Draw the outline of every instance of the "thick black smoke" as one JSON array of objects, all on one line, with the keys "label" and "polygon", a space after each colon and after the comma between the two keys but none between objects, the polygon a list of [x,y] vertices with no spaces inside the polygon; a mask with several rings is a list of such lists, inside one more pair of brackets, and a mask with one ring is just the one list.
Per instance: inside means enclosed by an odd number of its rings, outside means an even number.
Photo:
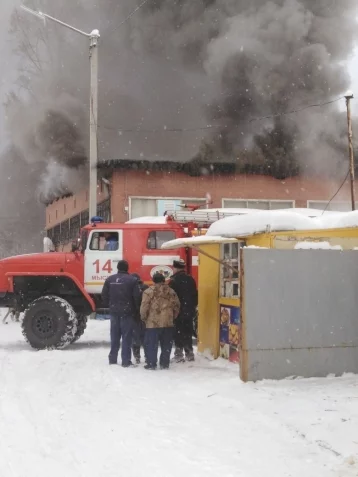
[{"label": "thick black smoke", "polygon": [[[254,118],[273,115],[342,96],[350,82],[344,62],[350,59],[356,37],[356,0],[176,0],[150,0],[126,22],[121,24],[136,6],[132,0],[100,0],[65,0],[56,3],[45,0],[29,4],[89,32],[96,27],[100,30],[100,83],[99,154],[101,160],[122,158],[160,160],[234,161],[240,168],[246,164],[267,165],[275,175],[287,175],[306,168],[333,173],[346,159],[345,115],[339,112],[339,103],[258,121],[250,121]],[[8,104],[8,121],[12,144],[29,164],[41,164],[41,174],[33,188],[39,190],[42,201],[81,188],[87,181],[88,105],[89,87],[88,44],[86,39],[48,22],[45,26],[36,18],[17,12],[12,17],[12,41],[16,48],[14,55],[19,58],[16,95]]]}]

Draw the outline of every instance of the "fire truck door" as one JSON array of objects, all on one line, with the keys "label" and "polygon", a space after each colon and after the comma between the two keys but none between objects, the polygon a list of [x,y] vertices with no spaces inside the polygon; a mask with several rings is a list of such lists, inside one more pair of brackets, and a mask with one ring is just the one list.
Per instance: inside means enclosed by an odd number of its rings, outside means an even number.
[{"label": "fire truck door", "polygon": [[108,231],[97,229],[91,232],[87,243],[87,247],[85,252],[84,285],[87,292],[93,294],[99,294],[102,290],[104,282],[109,276],[117,272],[117,262],[123,258],[123,230],[112,230]]}]

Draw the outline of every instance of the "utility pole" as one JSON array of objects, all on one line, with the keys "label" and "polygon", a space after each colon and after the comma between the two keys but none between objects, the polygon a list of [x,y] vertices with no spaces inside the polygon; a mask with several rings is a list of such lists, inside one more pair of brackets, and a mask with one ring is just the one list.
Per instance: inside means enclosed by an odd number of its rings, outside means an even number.
[{"label": "utility pole", "polygon": [[352,128],[351,111],[350,102],[354,97],[352,92],[347,92],[345,96],[346,102],[347,112],[348,134],[349,153],[350,177],[351,197],[352,207],[352,211],[356,210],[355,209],[355,174],[354,159],[353,140]]},{"label": "utility pole", "polygon": [[99,31],[96,29],[89,33],[84,32],[47,14],[40,11],[35,11],[23,5],[19,6],[25,11],[39,18],[45,22],[47,19],[67,28],[88,38],[90,42],[89,52],[90,62],[90,118],[90,122],[89,173],[89,219],[97,215],[97,173],[98,151],[98,44],[100,36]]},{"label": "utility pole", "polygon": [[93,30],[90,35],[90,67],[91,71],[90,92],[90,143],[89,180],[89,219],[97,215],[97,174],[98,152],[98,43],[100,36],[98,30]]}]

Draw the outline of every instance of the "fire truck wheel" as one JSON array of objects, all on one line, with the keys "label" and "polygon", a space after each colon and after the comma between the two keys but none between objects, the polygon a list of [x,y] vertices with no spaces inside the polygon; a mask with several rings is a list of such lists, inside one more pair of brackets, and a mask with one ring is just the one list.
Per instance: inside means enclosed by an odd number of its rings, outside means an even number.
[{"label": "fire truck wheel", "polygon": [[84,333],[86,329],[87,325],[87,320],[88,320],[87,316],[82,314],[78,314],[77,317],[78,322],[77,327],[77,329],[74,337],[72,341],[72,343],[73,343],[79,340]]},{"label": "fire truck wheel", "polygon": [[25,312],[22,324],[22,333],[29,344],[34,348],[39,350],[44,349],[63,349],[72,342],[77,331],[77,317],[75,312],[71,305],[65,300],[59,297],[51,295],[39,298],[31,303]]}]

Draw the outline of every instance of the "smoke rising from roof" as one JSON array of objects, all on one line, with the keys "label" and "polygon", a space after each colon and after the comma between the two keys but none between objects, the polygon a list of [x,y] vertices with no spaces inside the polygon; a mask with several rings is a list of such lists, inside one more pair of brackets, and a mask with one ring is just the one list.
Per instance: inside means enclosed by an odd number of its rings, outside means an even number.
[{"label": "smoke rising from roof", "polygon": [[[28,4],[88,32],[97,27],[101,33],[100,52],[99,158],[103,160],[120,158],[187,161],[195,158],[202,161],[267,162],[274,167],[279,160],[282,174],[288,174],[299,164],[301,170],[335,171],[346,159],[346,121],[337,104],[251,123],[250,118],[270,115],[341,96],[351,83],[344,64],[352,52],[357,33],[355,0],[195,0],[150,0],[122,26],[118,26],[134,8],[133,1],[63,0],[60,6],[48,0]],[[18,59],[16,92],[18,97],[8,103],[8,124],[12,145],[31,168],[35,165],[42,171],[33,187],[44,201],[82,187],[87,182],[89,68],[87,39],[49,22],[45,25],[34,17],[19,12],[13,14],[11,40],[17,46],[16,53]],[[171,128],[195,129],[186,132],[169,132]],[[195,128],[216,125],[211,130]]]}]

